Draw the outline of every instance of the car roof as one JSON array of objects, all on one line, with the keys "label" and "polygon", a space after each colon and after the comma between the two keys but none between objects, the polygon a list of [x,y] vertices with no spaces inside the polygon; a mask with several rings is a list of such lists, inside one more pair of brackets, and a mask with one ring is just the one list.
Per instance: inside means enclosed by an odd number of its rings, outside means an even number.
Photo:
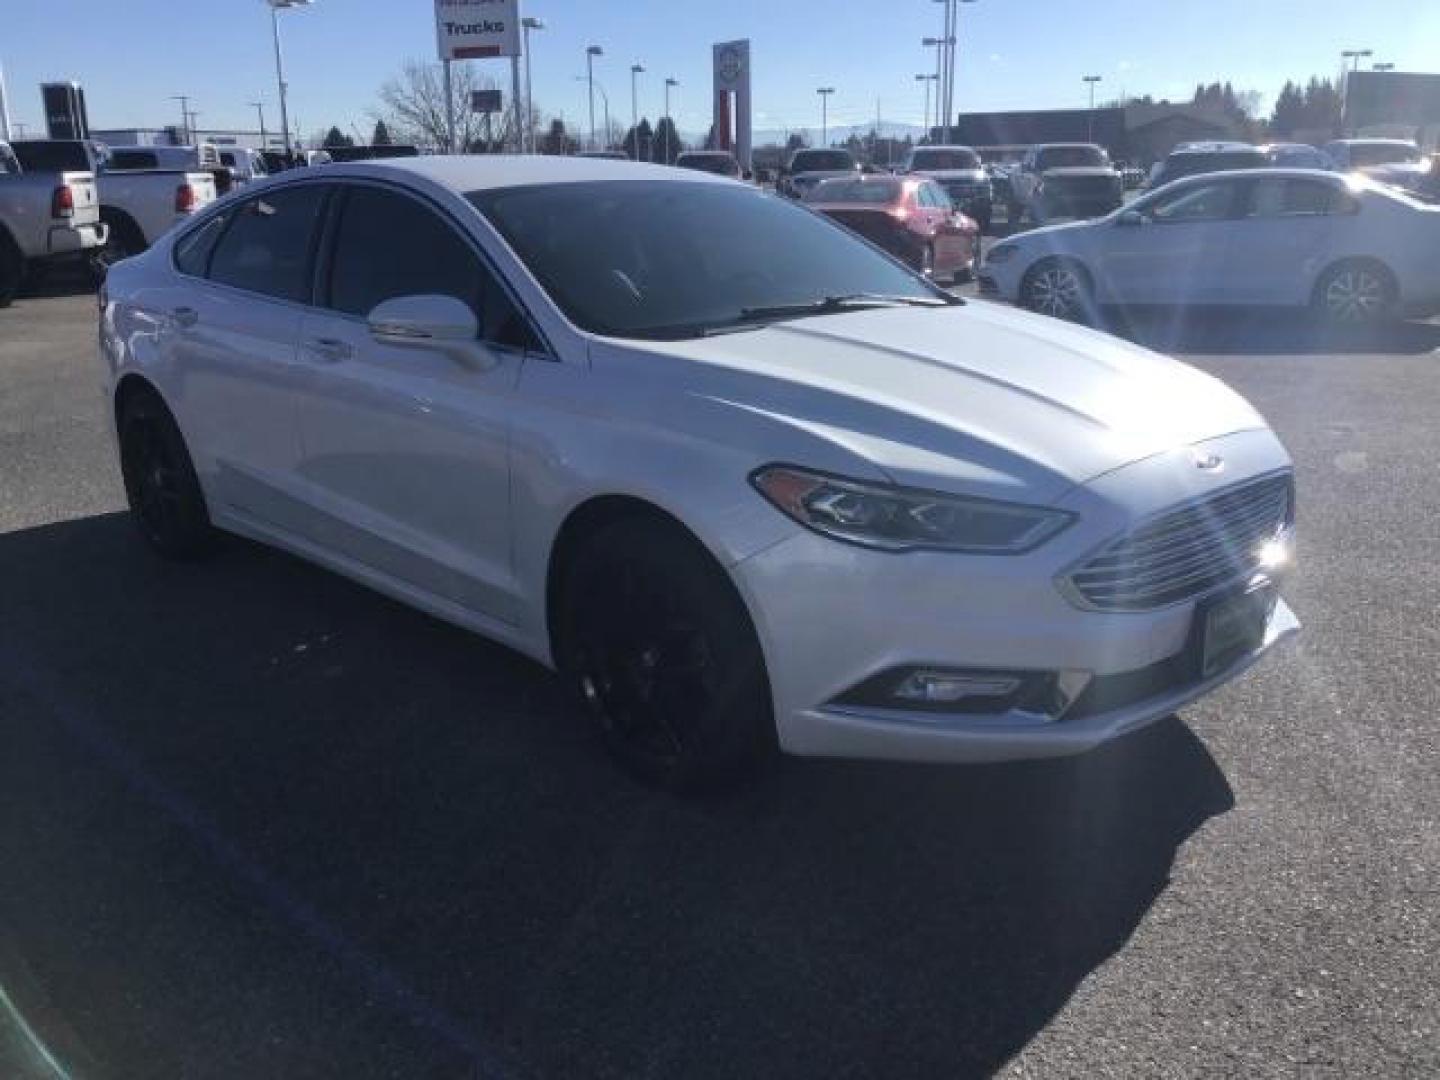
[{"label": "car roof", "polygon": [[1249,181],[1260,179],[1321,179],[1336,185],[1349,183],[1346,177],[1330,170],[1298,167],[1269,167],[1261,169],[1238,169],[1222,170],[1183,177],[1172,182],[1177,185],[1200,184],[1212,182],[1218,179],[1241,179]]},{"label": "car roof", "polygon": [[1249,151],[1259,154],[1265,153],[1261,148],[1250,144],[1235,142],[1216,142],[1214,143],[1196,143],[1184,144],[1174,149],[1171,153],[1171,157],[1198,155],[1208,155],[1241,153]]},{"label": "car roof", "polygon": [[976,153],[974,147],[963,144],[926,144],[913,147],[913,152],[930,151],[967,151],[971,153]]},{"label": "car roof", "polygon": [[668,166],[608,159],[530,155],[459,155],[387,159],[325,165],[323,176],[349,176],[379,178],[406,176],[422,178],[461,194],[480,190],[535,185],[613,180],[660,179],[670,182],[720,183],[727,180],[706,173],[676,170]]},{"label": "car roof", "polygon": [[677,159],[687,157],[715,157],[733,159],[734,156],[732,152],[725,150],[693,150],[689,151],[684,151],[677,155]]},{"label": "car roof", "polygon": [[1341,145],[1345,146],[1364,145],[1375,145],[1402,146],[1408,148],[1417,148],[1417,144],[1412,140],[1396,138],[1387,138],[1375,137],[1373,138],[1355,138],[1332,140],[1328,145]]},{"label": "car roof", "polygon": [[1104,150],[1099,144],[1084,142],[1054,142],[1050,143],[1042,143],[1034,144],[1033,149],[1038,150],[1065,148],[1090,148]]}]

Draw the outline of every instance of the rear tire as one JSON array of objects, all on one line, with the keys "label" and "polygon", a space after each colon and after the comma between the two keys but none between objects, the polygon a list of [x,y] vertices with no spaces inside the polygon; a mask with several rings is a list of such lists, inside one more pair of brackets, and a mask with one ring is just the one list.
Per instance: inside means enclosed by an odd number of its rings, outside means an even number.
[{"label": "rear tire", "polygon": [[18,293],[25,278],[25,265],[23,257],[9,236],[0,233],[0,308],[7,307]]},{"label": "rear tire", "polygon": [[157,553],[169,560],[188,561],[203,556],[212,548],[217,537],[184,439],[167,407],[152,390],[131,391],[120,408],[119,431],[122,477],[132,516],[142,535]]},{"label": "rear tire", "polygon": [[677,792],[712,790],[740,779],[774,741],[769,685],[759,642],[744,604],[727,574],[702,546],[678,526],[644,518],[627,518],[601,529],[579,552],[565,574],[557,622],[557,665],[591,716],[608,751],[624,769],[647,784]]},{"label": "rear tire", "polygon": [[1398,293],[1393,275],[1380,263],[1368,260],[1347,260],[1327,269],[1317,282],[1312,303],[1318,314],[1331,325],[1342,327],[1366,327],[1378,325],[1393,316]]}]

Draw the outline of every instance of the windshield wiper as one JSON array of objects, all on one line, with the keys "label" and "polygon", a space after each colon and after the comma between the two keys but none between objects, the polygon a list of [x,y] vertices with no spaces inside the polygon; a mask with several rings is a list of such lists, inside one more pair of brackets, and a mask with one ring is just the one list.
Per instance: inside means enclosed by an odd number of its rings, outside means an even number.
[{"label": "windshield wiper", "polygon": [[957,297],[920,297],[888,295],[873,293],[854,293],[827,296],[818,300],[795,304],[751,307],[740,309],[739,319],[776,319],[884,307],[939,307],[954,306],[964,303]]}]

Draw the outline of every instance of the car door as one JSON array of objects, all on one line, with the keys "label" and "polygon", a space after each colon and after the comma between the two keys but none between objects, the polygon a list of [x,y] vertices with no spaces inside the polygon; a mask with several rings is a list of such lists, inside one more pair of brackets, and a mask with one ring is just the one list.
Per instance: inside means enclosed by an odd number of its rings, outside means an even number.
[{"label": "car door", "polygon": [[1316,277],[1329,262],[1336,247],[1337,229],[1343,227],[1358,206],[1337,183],[1317,178],[1267,177],[1253,180],[1244,194],[1242,210],[1231,230],[1224,273],[1229,291],[1227,301],[1247,304],[1294,305],[1307,303]]},{"label": "car door", "polygon": [[294,472],[300,456],[295,393],[304,373],[296,352],[303,313],[310,300],[317,235],[329,186],[312,182],[273,189],[210,218],[176,245],[176,264],[184,283],[164,299],[162,342],[175,371],[183,422],[219,513],[236,513],[286,528],[294,528],[304,505],[295,498]]},{"label": "car door", "polygon": [[1222,271],[1236,204],[1237,180],[1207,178],[1177,185],[1137,204],[1131,211],[1097,225],[1097,257],[1106,302],[1147,304],[1220,303],[1225,295]]},{"label": "car door", "polygon": [[[473,243],[454,220],[417,194],[383,184],[345,183],[331,217],[316,309],[303,319],[299,350],[308,368],[308,385],[301,404],[301,477],[314,508],[311,537],[322,546],[388,578],[474,612],[513,623],[517,607],[510,548],[509,459],[510,412],[522,362],[536,352],[537,340],[530,325]],[[486,363],[466,364],[440,352],[378,343],[369,333],[367,316],[379,303],[396,297],[434,294],[457,297],[477,313]]]}]

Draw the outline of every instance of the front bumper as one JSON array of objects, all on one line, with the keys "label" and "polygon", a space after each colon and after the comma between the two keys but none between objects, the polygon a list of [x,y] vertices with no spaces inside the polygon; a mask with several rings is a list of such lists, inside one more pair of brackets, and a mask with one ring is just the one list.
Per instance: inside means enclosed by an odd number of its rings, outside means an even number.
[{"label": "front bumper", "polygon": [[[1298,629],[1298,621],[1282,600],[1275,603],[1260,644],[1208,678],[1181,661],[1194,646],[1195,600],[1145,612],[1098,612],[1079,609],[1064,599],[1054,580],[1063,569],[1145,517],[1205,492],[1214,479],[1195,470],[1189,447],[1127,466],[1072,491],[1060,504],[1078,513],[1078,522],[1044,546],[1023,556],[991,557],[919,552],[896,555],[863,549],[803,531],[734,567],[765,650],[781,747],[796,754],[967,763],[1076,754],[1165,715],[1234,678]],[[883,672],[905,667],[1084,674],[1090,687],[1128,687],[1127,692],[1083,695],[1055,718],[1028,707],[994,713],[964,713],[853,704],[852,689]],[[1229,483],[1289,465],[1284,450],[1269,431],[1250,431],[1202,443],[1225,457]]]}]

